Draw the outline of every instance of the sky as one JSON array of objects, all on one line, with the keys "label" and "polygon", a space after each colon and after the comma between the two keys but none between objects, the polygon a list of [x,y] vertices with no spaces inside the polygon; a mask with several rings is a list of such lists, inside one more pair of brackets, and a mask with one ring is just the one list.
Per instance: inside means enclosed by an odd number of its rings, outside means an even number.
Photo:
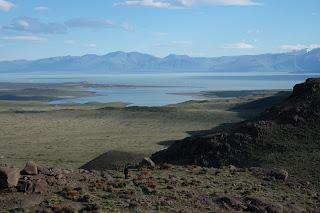
[{"label": "sky", "polygon": [[184,54],[192,56],[208,57],[270,53],[292,51],[306,48],[311,49],[320,47],[320,0],[314,0],[89,0],[0,0],[0,60],[35,59],[58,56],[94,54],[102,55],[115,51],[134,51],[146,53],[161,57],[171,54]]}]

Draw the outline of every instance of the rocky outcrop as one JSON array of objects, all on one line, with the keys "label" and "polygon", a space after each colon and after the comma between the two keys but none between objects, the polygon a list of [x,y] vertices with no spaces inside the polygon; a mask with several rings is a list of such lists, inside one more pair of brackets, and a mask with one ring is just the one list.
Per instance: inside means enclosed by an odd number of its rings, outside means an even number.
[{"label": "rocky outcrop", "polygon": [[283,169],[277,169],[273,168],[269,169],[257,167],[252,167],[249,169],[252,173],[252,174],[258,177],[269,178],[273,178],[278,180],[287,181],[289,175],[288,171],[287,171]]},{"label": "rocky outcrop", "polygon": [[[278,106],[273,107],[267,110],[257,118],[236,124],[229,128],[215,133],[203,136],[196,136],[184,139],[176,142],[168,148],[152,155],[151,158],[157,164],[169,163],[176,164],[194,164],[209,167],[218,167],[230,165],[234,165],[240,167],[248,167],[260,165],[262,159],[267,159],[266,155],[276,152],[282,153],[280,157],[286,159],[285,151],[292,149],[299,149],[296,147],[291,148],[291,144],[282,144],[282,140],[287,140],[294,135],[299,134],[295,137],[304,138],[311,138],[315,148],[320,145],[316,142],[320,140],[319,130],[320,122],[320,79],[307,79],[305,83],[296,85],[291,96]],[[287,179],[287,174],[274,173],[273,176],[280,179]]]},{"label": "rocky outcrop", "polygon": [[35,181],[34,182],[33,192],[35,193],[39,193],[42,194],[47,192],[48,190],[48,185],[46,180],[44,179],[39,179]]},{"label": "rocky outcrop", "polygon": [[[48,190],[48,185],[47,181],[52,177],[51,173],[43,174],[39,174],[38,171],[38,166],[36,163],[32,162],[27,162],[27,163],[24,169],[20,171],[19,169],[12,167],[7,166],[5,167],[1,167],[0,170],[0,188],[3,189],[11,188],[15,188],[20,192],[31,193],[35,193],[42,194],[47,192]],[[45,167],[41,167],[43,172],[44,168]]]},{"label": "rocky outcrop", "polygon": [[267,110],[262,114],[261,119],[270,120],[274,120],[280,123],[290,123],[294,124],[298,123],[302,123],[318,121],[320,118],[320,78],[310,78],[305,81],[305,83],[297,84],[294,88],[292,94],[288,99],[278,106],[273,107]]},{"label": "rocky outcrop", "polygon": [[20,176],[20,172],[17,168],[11,167],[5,166],[7,167],[1,167],[0,170],[0,188],[7,188],[16,187],[18,183]]},{"label": "rocky outcrop", "polygon": [[[279,170],[269,170],[261,168],[241,169],[231,165],[220,169],[212,168],[205,168],[193,165],[183,166],[176,166],[165,164],[163,166],[150,169],[145,167],[130,169],[130,174],[125,180],[122,174],[115,170],[100,171],[79,169],[75,170],[69,170],[37,166],[39,172],[35,175],[21,175],[18,184],[15,188],[0,189],[0,212],[152,212],[156,211],[167,212],[248,212],[318,212],[320,196],[315,190],[293,179],[282,183],[282,179],[286,176],[286,172]],[[16,175],[20,172],[17,168]]]},{"label": "rocky outcrop", "polygon": [[198,165],[210,167],[211,166],[216,167],[220,167],[224,165],[233,165],[240,166],[244,159],[249,158],[248,154],[245,149],[242,148],[246,146],[246,143],[254,143],[253,139],[250,135],[235,133],[219,133],[215,134],[202,137],[190,138],[185,139],[181,141],[175,143],[167,149],[154,154],[150,158],[159,164],[167,162],[168,163],[192,165]]},{"label": "rocky outcrop", "polygon": [[153,168],[155,168],[156,165],[155,164],[149,157],[145,157],[139,164],[140,167]]},{"label": "rocky outcrop", "polygon": [[297,206],[294,206],[286,204],[282,204],[275,202],[271,202],[267,201],[264,199],[252,196],[237,197],[226,194],[217,194],[212,198],[213,202],[217,204],[228,212],[261,212],[272,213],[295,212],[307,212],[306,210]]},{"label": "rocky outcrop", "polygon": [[38,174],[38,170],[37,166],[34,162],[30,161],[28,162],[27,162],[25,167],[22,171],[21,173],[23,174],[30,175],[36,175]]}]

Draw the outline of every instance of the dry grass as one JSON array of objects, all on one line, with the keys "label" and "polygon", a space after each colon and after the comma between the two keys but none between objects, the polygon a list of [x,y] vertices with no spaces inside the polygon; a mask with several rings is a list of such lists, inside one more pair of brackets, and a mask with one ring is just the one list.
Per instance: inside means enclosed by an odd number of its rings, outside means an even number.
[{"label": "dry grass", "polygon": [[183,105],[171,106],[167,111],[160,108],[151,111],[147,109],[124,109],[120,107],[96,110],[104,106],[100,105],[68,106],[60,107],[50,107],[46,105],[33,103],[31,104],[26,103],[12,104],[13,108],[7,103],[2,103],[0,118],[0,148],[1,152],[0,159],[0,163],[6,163],[20,166],[28,160],[33,160],[43,164],[54,165],[61,167],[78,167],[92,159],[108,151],[115,150],[137,153],[136,152],[147,155],[164,148],[159,142],[183,138],[188,136],[188,131],[195,131],[213,128],[221,123],[239,121],[240,119],[235,112],[226,111],[230,103],[225,103],[225,109],[212,110],[207,111],[208,107],[200,103],[187,103]]},{"label": "dry grass", "polygon": [[207,130],[226,123],[236,122],[254,114],[249,111],[244,113],[228,110],[239,104],[258,99],[258,97],[244,97],[227,100],[193,101],[165,107],[144,107],[124,108],[124,104],[119,103],[101,104],[71,105],[50,106],[42,102],[28,101],[11,102],[5,101],[0,101],[0,163],[12,164],[21,167],[27,160],[33,160],[42,164],[67,168],[76,168],[97,157],[109,151],[119,151],[141,156],[150,154],[166,147],[171,141],[183,138],[193,134],[198,134],[203,130]]}]

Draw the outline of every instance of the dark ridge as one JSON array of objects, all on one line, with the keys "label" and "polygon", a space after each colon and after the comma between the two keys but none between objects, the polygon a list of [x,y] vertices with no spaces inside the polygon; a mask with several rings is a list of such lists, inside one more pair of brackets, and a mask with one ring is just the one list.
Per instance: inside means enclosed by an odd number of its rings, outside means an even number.
[{"label": "dark ridge", "polygon": [[250,119],[259,114],[272,107],[280,104],[290,96],[292,92],[286,91],[283,91],[279,92],[274,95],[256,100],[245,103],[242,103],[235,106],[229,109],[229,110],[234,111],[239,113],[239,116],[245,119]]},{"label": "dark ridge", "polygon": [[257,118],[245,121],[219,131],[199,136],[190,137],[176,142],[166,149],[153,154],[150,158],[159,164],[166,163],[184,165],[194,164],[207,167],[219,167],[227,165],[233,165],[241,167],[260,166],[272,166],[283,167],[302,177],[307,177],[312,181],[319,183],[320,177],[320,167],[315,165],[320,165],[320,79],[308,79],[305,83],[296,85],[291,95],[281,103],[265,111]]},{"label": "dark ridge", "polygon": [[131,163],[137,163],[142,160],[145,155],[143,154],[132,153],[113,150],[114,151],[109,151],[101,155],[82,166],[80,167],[81,169],[92,170],[106,170],[119,169],[123,169],[126,164]]},{"label": "dark ridge", "polygon": [[239,112],[245,110],[245,111],[250,110],[254,110],[258,109],[264,111],[269,108],[275,105],[277,105],[281,103],[290,96],[292,92],[286,91],[281,91],[276,94],[269,97],[262,98],[257,100],[246,103],[239,104],[231,108],[230,110]]},{"label": "dark ridge", "polygon": [[288,122],[292,123],[303,122],[310,122],[314,121],[319,120],[320,116],[320,78],[311,78],[307,79],[305,83],[295,85],[293,91],[291,95],[287,100],[282,103],[267,110],[262,115],[262,119],[268,119],[275,120],[279,122]]}]

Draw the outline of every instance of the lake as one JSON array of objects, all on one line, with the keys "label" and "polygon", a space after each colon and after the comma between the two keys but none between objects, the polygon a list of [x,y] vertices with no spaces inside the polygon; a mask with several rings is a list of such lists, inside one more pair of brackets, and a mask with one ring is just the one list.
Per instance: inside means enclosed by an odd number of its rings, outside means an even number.
[{"label": "lake", "polygon": [[[239,90],[254,90],[277,89],[291,89],[295,84],[303,82],[306,78],[313,77],[319,77],[319,74],[310,74],[264,73],[265,74],[257,73],[186,73],[136,74],[86,74],[64,73],[53,74],[49,73],[29,73],[25,74],[0,74],[1,82],[36,83],[52,83],[75,82],[80,82],[84,81],[92,83],[97,83],[115,85],[114,87],[103,89],[89,88],[98,95],[91,97],[85,97],[74,99],[52,101],[51,104],[77,103],[100,102],[104,103],[113,102],[124,102],[134,106],[161,106],[169,104],[173,104],[195,99],[202,99],[185,93],[194,93],[202,91],[216,91]],[[183,93],[186,95],[177,95],[177,93]],[[116,85],[129,85],[118,87]]]}]

